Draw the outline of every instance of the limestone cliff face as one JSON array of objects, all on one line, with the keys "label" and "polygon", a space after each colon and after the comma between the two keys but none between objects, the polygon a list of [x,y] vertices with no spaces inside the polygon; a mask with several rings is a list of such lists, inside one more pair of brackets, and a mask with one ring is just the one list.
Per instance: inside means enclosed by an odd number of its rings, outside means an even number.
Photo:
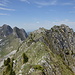
[{"label": "limestone cliff face", "polygon": [[[49,30],[42,28],[39,29],[33,32],[31,32],[27,39],[19,46],[17,52],[14,54],[13,58],[14,58],[13,64],[12,71],[15,71],[15,74],[18,75],[75,75],[75,48],[75,33],[72,29],[67,26],[63,24],[59,26],[55,26],[53,27]],[[5,73],[7,69],[6,65],[5,68],[5,69],[3,73]],[[9,75],[8,73],[11,73],[10,69],[9,72],[6,74]]]}]

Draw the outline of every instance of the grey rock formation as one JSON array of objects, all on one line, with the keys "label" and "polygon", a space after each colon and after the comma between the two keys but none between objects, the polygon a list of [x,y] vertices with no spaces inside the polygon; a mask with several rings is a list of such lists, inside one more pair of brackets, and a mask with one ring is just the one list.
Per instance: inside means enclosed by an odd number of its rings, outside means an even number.
[{"label": "grey rock formation", "polygon": [[4,24],[1,28],[0,26],[0,37],[5,37],[9,35],[13,32],[13,29],[8,25]]},{"label": "grey rock formation", "polygon": [[13,30],[13,36],[14,34],[17,38],[21,38],[21,40],[23,40],[27,38],[27,34],[24,29],[20,29],[16,27],[14,27]]},{"label": "grey rock formation", "polygon": [[7,37],[7,36],[12,34],[16,36],[16,37],[22,39],[20,40],[25,40],[27,38],[27,34],[25,30],[24,29],[20,29],[16,27],[13,28],[13,29],[8,25],[4,24],[4,25],[0,27],[0,38],[4,38]]}]

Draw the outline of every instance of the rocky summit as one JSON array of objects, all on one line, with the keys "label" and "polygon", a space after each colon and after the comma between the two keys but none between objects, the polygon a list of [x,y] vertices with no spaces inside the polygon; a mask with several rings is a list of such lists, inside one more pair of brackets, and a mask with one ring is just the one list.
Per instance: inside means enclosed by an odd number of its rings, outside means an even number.
[{"label": "rocky summit", "polygon": [[[39,28],[39,29],[34,31],[30,33],[28,37],[27,38],[27,34],[25,35],[24,36],[25,31],[22,29],[20,29],[16,27],[12,30],[14,31],[10,30],[12,31],[10,32],[14,34],[16,38],[21,38],[21,40],[25,40],[21,43],[19,43],[19,45],[17,45],[18,43],[17,43],[13,40],[17,40],[16,39],[12,40],[15,42],[12,43],[14,44],[16,43],[16,46],[13,46],[14,50],[12,50],[8,53],[2,57],[1,58],[0,63],[2,63],[3,61],[3,63],[0,67],[0,75],[75,75],[75,33],[72,29],[67,26],[63,24],[59,26],[55,26],[53,27],[49,30],[43,28]],[[5,50],[4,50],[6,53],[7,49],[11,49],[6,45],[6,47],[4,44]],[[7,41],[7,39],[4,40]],[[12,38],[11,36],[10,39]]]},{"label": "rocky summit", "polygon": [[1,28],[0,26],[0,37],[5,37],[9,35],[13,32],[13,29],[8,25],[4,24]]}]

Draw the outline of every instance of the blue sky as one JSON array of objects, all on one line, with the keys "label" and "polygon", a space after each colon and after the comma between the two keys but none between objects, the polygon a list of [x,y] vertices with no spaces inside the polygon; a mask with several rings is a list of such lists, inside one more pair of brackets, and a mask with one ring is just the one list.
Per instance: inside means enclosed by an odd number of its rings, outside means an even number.
[{"label": "blue sky", "polygon": [[69,26],[75,30],[75,0],[0,0],[0,26],[4,25],[2,24],[7,24],[11,26],[12,27],[16,26],[20,28],[24,28],[27,31],[32,31],[38,29],[39,27],[43,27],[47,29],[49,29],[53,26],[56,25],[65,24]]}]

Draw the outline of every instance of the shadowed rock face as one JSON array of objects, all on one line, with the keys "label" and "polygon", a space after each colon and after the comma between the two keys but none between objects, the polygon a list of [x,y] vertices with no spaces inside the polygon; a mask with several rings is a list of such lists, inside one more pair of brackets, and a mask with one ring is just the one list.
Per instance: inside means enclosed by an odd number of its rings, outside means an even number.
[{"label": "shadowed rock face", "polygon": [[20,29],[16,27],[14,27],[13,30],[13,36],[14,34],[17,38],[21,38],[21,40],[23,40],[27,38],[27,34],[24,29]]},{"label": "shadowed rock face", "polygon": [[1,28],[0,26],[0,36],[5,37],[11,34],[12,34],[13,30],[9,25],[4,24]]}]

